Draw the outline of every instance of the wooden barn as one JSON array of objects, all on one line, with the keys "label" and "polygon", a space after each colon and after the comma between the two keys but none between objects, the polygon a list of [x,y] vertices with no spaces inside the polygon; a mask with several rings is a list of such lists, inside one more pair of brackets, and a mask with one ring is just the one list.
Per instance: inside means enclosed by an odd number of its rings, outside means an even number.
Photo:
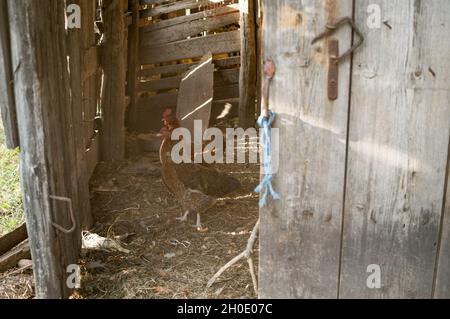
[{"label": "wooden barn", "polygon": [[[97,297],[151,297],[370,298],[450,298],[450,78],[450,3],[446,0],[340,0],[0,0],[0,105],[8,149],[20,148],[21,182],[36,298],[69,298],[81,287],[69,285],[70,265],[82,265],[85,281],[98,284],[85,294]],[[158,152],[163,112],[198,114],[205,126],[249,129],[268,108],[276,115],[272,127],[280,132],[276,147],[279,166],[270,179],[280,198],[271,199],[259,209],[259,195],[253,191],[260,181],[259,166],[246,164],[229,166],[225,171],[240,179],[243,190],[220,200],[209,216],[210,232],[197,233],[172,221],[180,206],[167,191],[160,173]],[[104,239],[122,243],[118,253],[84,252],[86,234],[102,233]],[[221,282],[212,275],[229,261],[233,261],[219,275],[241,272]],[[107,294],[113,284],[123,287],[120,295]],[[257,257],[257,277],[243,262],[247,258],[251,270]],[[231,259],[244,250],[249,236],[248,249],[235,259]],[[208,286],[206,296],[196,292]],[[259,230],[259,247],[253,247]],[[146,163],[154,163],[155,171],[148,168]],[[0,250],[11,260],[12,253]]]}]

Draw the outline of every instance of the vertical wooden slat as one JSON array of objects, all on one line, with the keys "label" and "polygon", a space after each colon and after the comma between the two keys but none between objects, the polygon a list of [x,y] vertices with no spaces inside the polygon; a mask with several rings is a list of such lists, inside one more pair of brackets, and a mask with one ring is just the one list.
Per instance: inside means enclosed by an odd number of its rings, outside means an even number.
[{"label": "vertical wooden slat", "polygon": [[[353,0],[330,1],[264,0],[263,36],[265,57],[273,57],[278,70],[271,84],[269,106],[278,116],[274,127],[279,129],[279,154],[279,169],[274,178],[274,187],[280,194],[282,199],[261,210],[260,259],[260,298],[336,298],[338,294],[338,282],[342,211],[343,206],[350,69],[350,59],[340,63],[339,86],[339,99],[331,103],[327,97],[327,75],[328,67],[327,40],[311,46],[312,38],[324,31],[325,26],[343,16],[352,16]],[[350,31],[345,28],[335,34],[343,50],[350,47]]]},{"label": "vertical wooden slat", "polygon": [[[70,66],[71,108],[69,108],[72,125],[68,127],[72,134],[74,146],[76,149],[76,175],[77,187],[79,194],[79,200],[77,204],[77,210],[82,226],[86,229],[90,228],[93,222],[90,210],[90,200],[87,170],[86,143],[84,134],[83,115],[83,108],[82,75],[84,63],[84,47],[81,34],[83,30],[87,30],[85,25],[80,29],[69,29],[67,35]],[[83,2],[91,0],[69,0],[66,4],[75,4],[83,8]]]},{"label": "vertical wooden slat", "polygon": [[[450,62],[448,53],[450,46],[449,28],[450,2],[445,0],[429,1],[410,0],[406,1],[370,0],[356,1],[356,22],[366,36],[364,47],[355,54],[352,84],[347,193],[345,208],[340,298],[431,298],[442,210],[443,193],[449,141],[450,123]],[[367,24],[367,9],[370,4],[380,5],[390,27],[382,24],[380,29],[370,29]],[[367,269],[370,264],[380,265],[381,269],[381,289],[369,289],[366,283],[368,276]]]},{"label": "vertical wooden slat", "polygon": [[257,91],[256,87],[257,81],[257,64],[256,41],[255,0],[240,0],[240,31],[241,53],[241,62],[239,86],[240,93],[239,114],[240,123],[241,127],[252,127],[255,123],[256,105]]},{"label": "vertical wooden slat", "polygon": [[136,125],[137,117],[137,73],[139,66],[139,62],[138,58],[139,54],[139,0],[131,0],[130,5],[132,13],[132,23],[129,28],[128,51],[127,86],[127,94],[130,98],[130,103],[128,111],[128,127],[131,128]]},{"label": "vertical wooden slat", "polygon": [[102,53],[102,64],[105,74],[105,89],[104,102],[102,106],[102,129],[100,133],[101,143],[101,158],[105,161],[120,160],[124,158],[125,142],[125,131],[124,127],[125,109],[125,82],[126,76],[124,58],[124,36],[123,1],[119,0],[104,0],[104,9],[105,43]]},{"label": "vertical wooden slat", "polygon": [[16,109],[13,90],[13,72],[11,64],[10,45],[7,4],[6,0],[1,0],[0,3],[0,112],[2,117],[5,134],[6,146],[11,149],[15,148],[19,146],[19,140],[17,124]]}]

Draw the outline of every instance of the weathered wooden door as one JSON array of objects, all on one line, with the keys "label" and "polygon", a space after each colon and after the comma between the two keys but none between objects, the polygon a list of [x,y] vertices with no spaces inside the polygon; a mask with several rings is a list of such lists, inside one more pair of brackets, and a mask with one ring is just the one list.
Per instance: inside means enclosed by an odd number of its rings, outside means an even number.
[{"label": "weathered wooden door", "polygon": [[[338,1],[288,0],[271,1],[265,0],[263,8],[264,57],[273,57],[278,70],[270,89],[270,106],[277,114],[276,127],[280,128],[280,168],[273,182],[283,198],[261,212],[260,296],[279,298],[450,298],[449,196],[447,190],[450,122],[450,38],[447,34],[450,27],[450,2],[443,0],[430,1],[410,0],[389,1],[385,0]],[[349,27],[342,27],[334,34],[312,45],[313,38],[342,17],[350,17],[365,37],[363,45],[339,64],[338,99],[332,102],[327,95],[329,61],[328,42],[330,38],[338,39],[341,54],[359,40]],[[377,274],[381,280],[381,287],[376,287]]]}]

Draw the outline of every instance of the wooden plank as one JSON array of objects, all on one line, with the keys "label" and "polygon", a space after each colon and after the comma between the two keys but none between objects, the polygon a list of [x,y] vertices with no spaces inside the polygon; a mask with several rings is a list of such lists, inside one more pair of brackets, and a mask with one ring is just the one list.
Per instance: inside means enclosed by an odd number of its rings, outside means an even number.
[{"label": "wooden plank", "polygon": [[141,27],[141,32],[151,32],[159,30],[177,26],[189,23],[189,22],[208,18],[218,16],[225,15],[230,13],[234,13],[238,11],[238,9],[230,5],[229,6],[225,6],[213,9],[206,10],[195,13],[174,18],[160,21],[156,23],[149,24]]},{"label": "wooden plank", "polygon": [[[279,143],[273,143],[275,155],[279,148],[279,169],[273,177],[273,185],[282,198],[261,210],[260,257],[259,277],[260,281],[260,298],[336,298],[338,294],[339,259],[343,200],[344,194],[347,120],[349,96],[350,60],[340,63],[339,86],[339,100],[332,102],[328,100],[326,91],[328,67],[327,41],[311,46],[312,39],[337,17],[352,16],[353,0],[331,1],[264,0],[263,5],[264,17],[263,36],[265,59],[273,57],[277,70],[270,87],[269,107],[277,114],[275,128],[279,129]],[[346,27],[334,34],[344,49],[351,46],[351,33]],[[278,156],[273,157],[275,163]]]},{"label": "wooden plank", "polygon": [[[161,78],[163,79],[148,81],[143,81],[139,82],[138,87],[138,92],[144,92],[164,90],[168,89],[179,88],[181,82],[182,76],[174,76],[176,77]],[[225,70],[221,70],[214,72],[214,87],[223,87],[231,84],[235,84],[239,82],[239,69],[227,69]]]},{"label": "wooden plank", "polygon": [[157,67],[147,68],[139,70],[138,75],[140,77],[151,77],[157,75],[168,74],[181,73],[186,71],[193,65],[197,63],[190,63],[188,64],[178,64],[168,65]]},{"label": "wooden plank", "polygon": [[137,91],[139,92],[143,92],[154,91],[152,92],[163,90],[175,88],[179,88],[181,80],[181,76],[175,76],[177,77],[173,77],[163,78],[159,80],[147,81],[146,82],[142,81],[138,83]]},{"label": "wooden plank", "polygon": [[[448,86],[450,78],[450,56],[441,52],[448,52],[450,46],[449,27],[450,3],[446,1],[412,1],[363,0],[356,2],[356,22],[366,36],[365,46],[355,54],[353,70],[347,184],[342,255],[342,268],[340,298],[431,298],[441,218],[450,129],[450,90]],[[389,28],[382,25],[382,30],[371,30],[367,25],[367,6],[374,3],[380,5],[389,15]],[[369,289],[366,284],[368,276],[367,267],[373,263],[381,267],[381,289]]]},{"label": "wooden plank", "polygon": [[256,40],[256,27],[255,4],[254,0],[240,0],[241,11],[240,12],[240,26],[241,52],[240,85],[239,89],[240,93],[240,97],[239,116],[240,126],[244,128],[253,127],[255,124],[256,117],[257,81],[257,63]]},{"label": "wooden plank", "polygon": [[226,86],[231,84],[235,84],[239,83],[239,68],[234,68],[236,69],[227,69],[221,70],[214,72],[214,85],[215,87],[219,87]]},{"label": "wooden plank", "polygon": [[203,57],[198,66],[194,66],[183,75],[178,95],[177,108],[176,113],[182,127],[188,129],[194,137],[194,121],[198,120],[203,122],[203,133],[208,127],[210,119],[214,88],[214,66],[212,63],[212,54],[210,53]]},{"label": "wooden plank", "polygon": [[239,23],[239,12],[225,15],[212,17],[206,19],[202,19],[180,24],[150,32],[141,32],[141,45],[152,46],[156,46],[161,44],[165,44],[185,39],[192,36],[196,36],[205,31],[213,31],[231,24]]},{"label": "wooden plank", "polygon": [[[176,64],[157,67],[141,69],[138,73],[138,76],[143,77],[149,77],[157,75],[167,74],[182,73],[186,71],[193,65],[198,63],[189,63],[185,64]],[[231,58],[213,60],[214,65],[218,68],[228,67],[235,66],[239,66],[240,62],[240,57],[229,57]]]},{"label": "wooden plank", "polygon": [[105,0],[105,5],[113,7],[104,13],[105,29],[105,34],[106,40],[102,58],[102,64],[105,74],[105,89],[104,102],[102,110],[102,129],[100,133],[101,160],[105,161],[122,160],[125,155],[125,130],[124,126],[125,116],[125,86],[126,74],[124,56],[124,30],[122,1],[118,6],[112,6],[116,0]]},{"label": "wooden plank", "polygon": [[7,1],[0,1],[0,111],[2,118],[5,136],[6,145],[8,149],[13,149],[19,146],[19,140],[16,113],[16,109],[13,90],[13,76],[10,51],[10,41],[8,21]]},{"label": "wooden plank", "polygon": [[446,197],[445,198],[443,216],[441,226],[441,232],[439,246],[439,253],[437,263],[437,268],[434,291],[434,298],[441,299],[450,299],[450,185],[450,144],[449,146],[449,153],[447,165]]},{"label": "wooden plank", "polygon": [[231,85],[222,87],[215,87],[214,90],[214,100],[224,100],[239,97],[239,86],[240,85],[236,84],[235,85]]},{"label": "wooden plank", "polygon": [[83,64],[82,79],[83,82],[90,77],[97,73],[99,68],[98,53],[97,46],[92,46],[84,52],[86,57],[82,60],[86,62]]},{"label": "wooden plank", "polygon": [[[69,218],[68,205],[58,205],[50,202],[50,195],[71,196],[67,187],[72,176],[62,167],[73,164],[69,158],[73,155],[67,147],[64,131],[69,124],[61,116],[70,106],[68,95],[69,80],[67,74],[67,51],[64,46],[65,42],[64,15],[58,14],[64,11],[64,2],[45,0],[38,2],[25,2],[9,0],[8,4],[9,22],[11,30],[12,65],[20,65],[16,72],[14,86],[19,132],[21,144],[21,183],[24,194],[24,206],[27,225],[29,233],[35,280],[36,298],[61,298],[68,295],[64,275],[66,265],[78,262],[74,258],[74,238],[77,234],[63,236],[54,231],[53,222],[66,226]],[[45,78],[42,73],[45,64]],[[31,117],[29,111],[33,110]]]},{"label": "wooden plank", "polygon": [[132,12],[132,23],[130,26],[129,31],[128,50],[129,54],[128,58],[127,77],[127,94],[130,98],[130,104],[128,110],[127,118],[128,126],[132,126],[136,122],[137,112],[137,101],[138,97],[137,90],[137,75],[139,67],[139,44],[140,40],[139,31],[139,0],[131,0],[130,5]]},{"label": "wooden plank", "polygon": [[[68,110],[69,121],[70,125],[67,128],[70,132],[72,147],[75,148],[75,163],[76,187],[78,191],[78,202],[75,207],[78,213],[80,222],[80,228],[85,230],[90,229],[93,224],[93,219],[90,207],[89,178],[86,174],[86,155],[85,150],[86,142],[84,134],[83,111],[83,74],[90,73],[97,70],[97,52],[96,47],[88,51],[94,52],[84,55],[85,53],[81,32],[86,30],[90,26],[82,25],[81,31],[76,29],[69,29],[67,32],[67,42],[69,55],[71,102],[71,106]],[[85,0],[69,0],[67,4],[75,4],[83,8]],[[90,65],[91,69],[85,68]],[[81,247],[76,248],[81,250]]]},{"label": "wooden plank", "polygon": [[26,224],[25,223],[20,226],[11,232],[1,237],[0,238],[0,256],[4,254],[22,242],[27,239],[28,235],[27,233]]},{"label": "wooden plank", "polygon": [[162,4],[170,1],[172,0],[140,0],[140,5],[147,5]]},{"label": "wooden plank", "polygon": [[4,272],[12,268],[16,267],[18,262],[23,259],[31,259],[30,245],[28,242],[24,242],[14,249],[6,254],[2,256],[0,256],[0,273]]},{"label": "wooden plank", "polygon": [[210,4],[210,0],[185,0],[183,1],[173,2],[157,6],[153,8],[143,10],[139,13],[141,18],[147,18],[169,13],[181,10],[199,8],[203,6],[206,6]]},{"label": "wooden plank", "polygon": [[140,62],[143,64],[152,64],[191,58],[199,57],[203,56],[206,52],[210,52],[213,54],[235,52],[240,50],[240,36],[239,31],[232,31],[223,33],[174,42],[175,43],[161,45],[153,47],[143,46],[140,49]]}]

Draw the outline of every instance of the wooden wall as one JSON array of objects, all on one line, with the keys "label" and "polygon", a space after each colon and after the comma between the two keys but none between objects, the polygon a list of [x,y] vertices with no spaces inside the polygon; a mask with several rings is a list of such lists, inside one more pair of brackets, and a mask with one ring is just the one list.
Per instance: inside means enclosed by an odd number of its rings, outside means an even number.
[{"label": "wooden wall", "polygon": [[239,100],[239,69],[240,59],[238,55],[240,51],[239,10],[238,5],[231,0],[218,2],[185,0],[176,2],[167,2],[155,0],[141,0],[140,14],[141,20],[140,27],[138,57],[141,67],[137,74],[139,81],[136,86],[137,93],[139,98],[135,106],[135,122],[130,124],[130,128],[139,132],[158,131],[161,127],[161,114],[166,107],[175,108],[177,103],[177,93],[183,72],[185,72],[203,56],[209,52],[213,53],[216,67],[215,78],[214,103],[217,108],[223,107],[226,102],[233,102],[236,108]]},{"label": "wooden wall", "polygon": [[[313,298],[410,298],[449,297],[448,197],[445,193],[448,165],[450,125],[450,61],[449,57],[450,39],[446,34],[449,27],[450,3],[444,0],[432,1],[318,1],[264,1],[264,57],[273,57],[277,66],[277,73],[270,89],[270,106],[277,114],[276,127],[280,128],[280,168],[274,179],[275,188],[281,193],[282,200],[261,211],[260,297]],[[364,45],[339,65],[339,98],[331,102],[327,96],[327,78],[329,62],[327,39],[311,46],[312,38],[325,30],[325,25],[345,16],[353,17],[365,36]],[[368,266],[373,264],[381,266],[381,289],[371,289],[367,286]],[[382,16],[380,28],[370,28],[367,22],[369,4],[380,5]],[[352,34],[348,26],[332,36],[338,39],[341,53],[352,45]],[[447,196],[447,203],[443,212],[443,204]]]},{"label": "wooden wall", "polygon": [[[90,228],[93,222],[90,207],[89,187],[88,182],[100,157],[102,126],[107,127],[115,126],[119,132],[124,126],[122,117],[116,125],[117,117],[104,115],[125,113],[125,78],[127,55],[128,0],[114,0],[111,7],[103,7],[102,11],[108,18],[108,9],[117,7],[116,18],[122,27],[116,30],[117,37],[102,37],[105,20],[101,19],[96,1],[86,0],[55,1],[51,0],[35,1],[12,1],[1,0],[0,45],[0,102],[9,148],[20,145],[21,167],[21,180],[24,197],[24,207],[32,254],[37,298],[59,298],[69,296],[70,290],[66,284],[67,266],[78,263],[81,246],[81,230]],[[111,59],[106,59],[100,52],[113,46],[121,48],[122,55],[112,61],[122,63],[123,67],[116,70],[121,77],[120,83],[111,84],[112,74]],[[81,28],[67,29],[65,19],[66,5],[75,4],[81,8]],[[111,92],[113,87],[122,90],[123,104],[106,100],[102,94],[107,83]],[[115,139],[114,147],[124,143],[124,130],[122,142]],[[110,71],[106,78],[103,69]]]}]

